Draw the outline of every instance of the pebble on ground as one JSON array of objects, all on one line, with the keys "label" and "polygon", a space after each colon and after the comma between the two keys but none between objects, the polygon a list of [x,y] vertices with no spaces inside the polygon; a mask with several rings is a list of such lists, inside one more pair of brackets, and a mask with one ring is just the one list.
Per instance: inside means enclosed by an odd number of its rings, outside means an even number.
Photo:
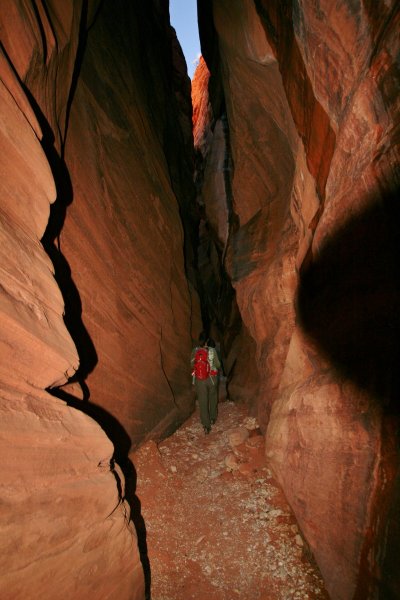
[{"label": "pebble on ground", "polygon": [[173,435],[160,443],[148,442],[130,456],[137,472],[137,493],[146,529],[146,544],[151,573],[151,600],[329,600],[319,572],[304,542],[294,517],[279,487],[265,461],[263,437],[254,418],[246,416],[246,409],[229,402],[219,404],[219,416],[209,435],[205,435],[200,423],[198,411]]}]

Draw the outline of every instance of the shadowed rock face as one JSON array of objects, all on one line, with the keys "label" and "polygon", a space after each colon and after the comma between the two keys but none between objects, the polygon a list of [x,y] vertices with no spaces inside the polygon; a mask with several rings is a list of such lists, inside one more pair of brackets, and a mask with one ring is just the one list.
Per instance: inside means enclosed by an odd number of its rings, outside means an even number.
[{"label": "shadowed rock face", "polygon": [[[203,194],[209,242],[220,252],[223,268],[209,260],[207,271],[211,294],[224,298],[214,320],[218,324],[237,307],[253,346],[238,335],[233,346],[230,341],[237,325],[225,332],[228,369],[241,361],[242,368],[227,373],[232,397],[243,398],[243,390],[252,390],[253,407],[265,429],[267,458],[279,479],[319,565],[333,599],[398,597],[399,583],[394,557],[398,555],[399,459],[397,436],[399,422],[398,375],[400,327],[397,307],[399,303],[399,256],[397,251],[399,176],[398,125],[399,119],[398,2],[363,3],[291,2],[238,0],[213,2],[199,1],[202,49],[210,74],[209,83],[197,92],[197,104],[207,106],[207,118],[196,117],[205,134],[196,131],[196,141],[203,158]],[[257,373],[251,385],[246,377],[256,365]],[[221,122],[225,133],[221,142]]]},{"label": "shadowed rock face", "polygon": [[[191,333],[201,330],[199,303],[184,270],[193,278],[194,260],[190,237],[196,217],[191,206],[194,198],[190,87],[182,54],[169,24],[167,7],[157,2],[34,2],[2,2],[0,68],[1,243],[0,308],[1,325],[0,364],[1,452],[3,459],[0,520],[1,598],[51,597],[74,598],[144,598],[144,581],[133,523],[141,524],[134,492],[134,469],[126,458],[130,447],[146,437],[159,438],[185,418],[193,408],[187,362],[191,347]],[[139,545],[142,563],[146,560],[143,529]]]}]

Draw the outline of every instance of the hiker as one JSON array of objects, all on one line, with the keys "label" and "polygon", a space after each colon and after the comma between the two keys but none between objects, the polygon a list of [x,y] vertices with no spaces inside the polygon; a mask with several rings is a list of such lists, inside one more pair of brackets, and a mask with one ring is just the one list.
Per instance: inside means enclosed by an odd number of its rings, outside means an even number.
[{"label": "hiker", "polygon": [[[203,331],[199,337],[199,345],[194,348],[192,352],[191,359],[193,382],[195,386],[196,393],[199,404],[201,422],[207,435],[211,429],[211,425],[215,423],[217,416],[218,390],[217,385],[217,377],[220,364],[215,348],[209,347],[207,337]],[[212,361],[210,364],[209,355],[210,350]]]}]

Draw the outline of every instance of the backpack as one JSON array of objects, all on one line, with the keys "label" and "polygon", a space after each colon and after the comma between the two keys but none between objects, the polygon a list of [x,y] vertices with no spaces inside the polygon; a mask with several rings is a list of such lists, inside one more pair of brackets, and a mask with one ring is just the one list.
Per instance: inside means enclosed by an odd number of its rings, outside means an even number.
[{"label": "backpack", "polygon": [[210,373],[210,365],[208,361],[208,348],[198,348],[195,353],[194,362],[193,375],[196,379],[201,380],[205,380],[209,377]]},{"label": "backpack", "polygon": [[218,373],[218,368],[215,366],[214,361],[216,356],[216,352],[215,348],[208,348],[208,361],[210,365],[210,375],[215,377]]}]

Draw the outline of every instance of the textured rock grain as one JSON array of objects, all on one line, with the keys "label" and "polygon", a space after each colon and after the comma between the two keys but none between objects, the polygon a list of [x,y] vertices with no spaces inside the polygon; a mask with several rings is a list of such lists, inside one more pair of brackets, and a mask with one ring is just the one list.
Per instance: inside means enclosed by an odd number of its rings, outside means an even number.
[{"label": "textured rock grain", "polygon": [[[190,233],[193,165],[191,129],[190,82],[182,70],[183,58],[169,23],[166,8],[153,1],[141,7],[125,2],[6,2],[1,9],[0,92],[0,198],[0,308],[1,324],[0,363],[1,449],[4,471],[1,484],[0,582],[2,598],[118,598],[138,600],[144,596],[143,574],[128,502],[124,499],[124,475],[112,459],[113,455],[121,460],[131,446],[152,435],[161,436],[189,414],[192,406],[187,360],[191,344],[191,327],[200,328],[198,301],[194,287],[185,279],[185,263],[192,259],[189,237],[184,235],[179,211],[186,215],[185,226]],[[52,388],[71,405],[46,393],[44,388]]]},{"label": "textured rock grain", "polygon": [[[373,598],[376,593],[399,595],[399,583],[392,557],[396,552],[398,492],[395,481],[400,458],[391,433],[398,427],[398,340],[400,329],[395,303],[399,303],[398,258],[395,242],[398,225],[399,158],[397,136],[399,113],[398,37],[399,11],[396,1],[370,4],[289,2],[259,1],[201,2],[200,17],[203,51],[210,73],[210,123],[204,128],[206,141],[221,116],[226,117],[231,165],[223,196],[213,182],[218,176],[211,166],[205,166],[207,196],[202,197],[212,216],[218,204],[223,212],[229,198],[232,207],[224,267],[235,290],[235,302],[253,344],[242,345],[238,320],[226,320],[225,342],[232,352],[226,361],[230,397],[242,400],[246,388],[251,390],[260,423],[266,431],[266,452],[320,567],[332,598]],[[247,357],[249,368],[239,367],[236,357]],[[247,378],[252,369],[255,376],[251,384]],[[218,291],[221,296],[227,288],[224,282]],[[211,232],[210,239],[218,238],[218,230]]]}]

